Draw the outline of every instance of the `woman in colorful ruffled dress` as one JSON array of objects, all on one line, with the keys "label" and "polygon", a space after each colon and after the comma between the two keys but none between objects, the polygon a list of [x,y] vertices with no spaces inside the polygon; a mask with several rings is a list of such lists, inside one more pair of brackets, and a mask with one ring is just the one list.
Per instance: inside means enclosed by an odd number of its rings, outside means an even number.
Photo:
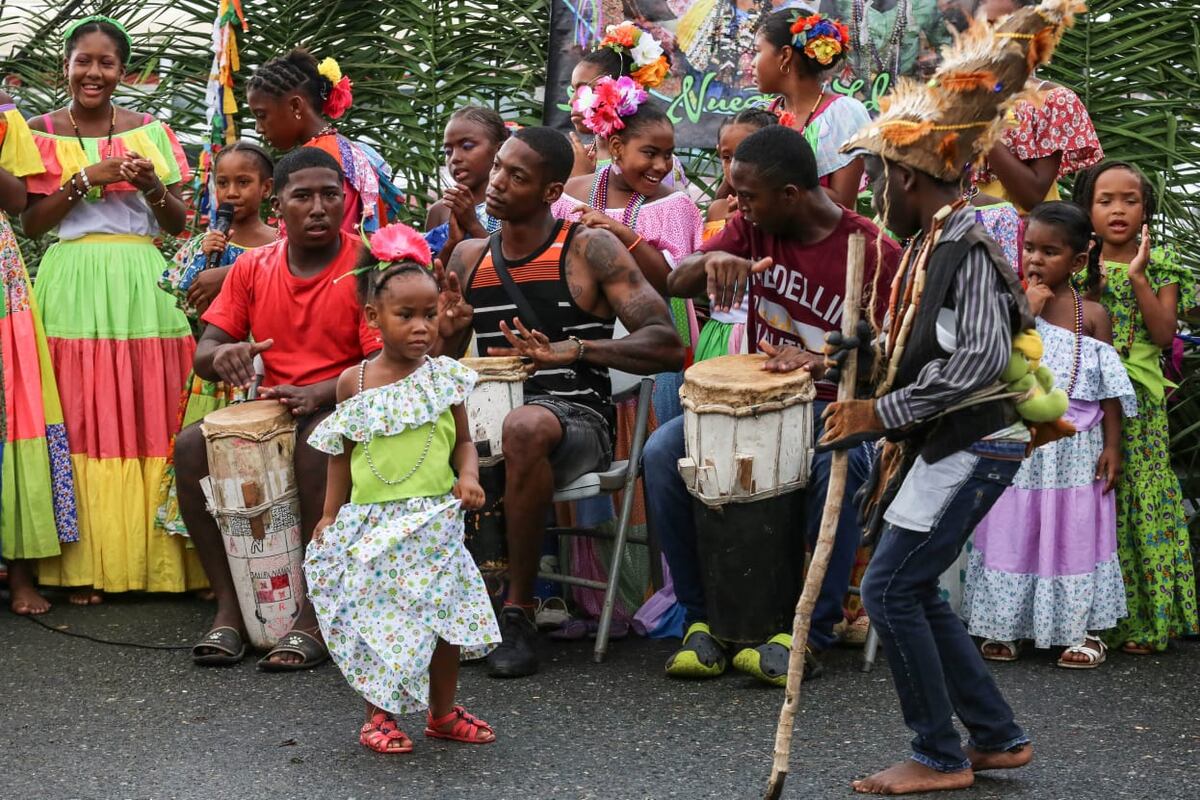
[{"label": "woman in colorful ruffled dress", "polygon": [[60,555],[60,544],[79,540],[74,488],[68,444],[58,393],[40,317],[25,266],[7,215],[20,213],[27,205],[25,177],[43,172],[42,162],[23,117],[6,94],[0,91],[0,288],[0,416],[0,459],[2,466],[0,509],[0,548],[8,568],[11,610],[20,615],[48,612],[51,604],[37,592],[33,560]]},{"label": "woman in colorful ruffled dress", "polygon": [[274,149],[284,152],[303,146],[321,148],[337,159],[344,173],[345,205],[343,229],[357,236],[360,227],[369,234],[393,217],[401,204],[401,193],[391,182],[385,168],[368,149],[340,134],[327,119],[340,119],[353,103],[351,82],[332,57],[319,62],[304,49],[295,49],[283,56],[271,59],[258,68],[247,83],[247,104],[256,121],[256,129]]},{"label": "woman in colorful ruffled dress", "polygon": [[817,170],[821,185],[834,200],[846,208],[855,209],[863,173],[862,158],[841,153],[840,146],[871,119],[865,107],[859,100],[825,90],[824,74],[842,62],[850,48],[848,30],[842,23],[819,14],[807,16],[796,10],[781,10],[766,16],[755,39],[754,74],[758,91],[778,95],[769,108],[780,116],[780,122],[802,133],[812,146],[817,158]]},{"label": "woman in colorful ruffled dress", "polygon": [[[233,207],[231,225],[226,234],[213,230],[191,239],[177,251],[171,268],[165,271],[159,282],[160,287],[174,296],[191,323],[198,326],[200,317],[215,298],[234,262],[244,252],[273,243],[278,239],[278,231],[261,219],[261,210],[273,191],[273,159],[258,145],[242,140],[222,148],[213,159],[212,171],[218,207],[227,203]],[[200,379],[193,371],[188,375],[178,408],[180,430],[212,412],[245,398],[242,390],[219,381]],[[187,528],[179,514],[175,489],[174,444],[172,439],[167,469],[160,487],[156,524],[170,534],[187,536]],[[215,254],[215,264],[208,263]]]},{"label": "woman in colorful ruffled dress", "polygon": [[174,236],[185,228],[185,207],[179,192],[190,172],[174,132],[150,115],[118,107],[111,101],[129,62],[131,40],[119,21],[96,15],[72,23],[65,32],[65,72],[72,103],[29,123],[45,172],[26,178],[30,204],[22,216],[24,231],[34,239],[53,231],[58,239],[42,258],[35,286],[63,408],[77,492],[80,540],[62,545],[62,556],[40,561],[38,571],[43,585],[86,587],[71,598],[76,604],[101,603],[103,591],[179,592],[207,585],[203,570],[183,541],[153,528],[157,491],[165,468],[169,442],[177,426],[176,402],[191,364],[194,344],[186,317],[156,284],[167,264],[153,241],[160,231]]}]

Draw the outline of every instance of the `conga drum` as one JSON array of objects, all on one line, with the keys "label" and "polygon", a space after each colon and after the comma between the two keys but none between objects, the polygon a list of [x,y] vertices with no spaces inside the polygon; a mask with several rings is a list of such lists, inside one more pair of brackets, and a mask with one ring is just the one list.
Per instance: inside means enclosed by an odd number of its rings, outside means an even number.
[{"label": "conga drum", "polygon": [[294,470],[295,422],[287,407],[273,399],[233,405],[207,414],[201,426],[208,454],[209,474],[201,483],[208,507],[220,529],[248,636],[254,647],[267,650],[289,631],[299,612],[303,581],[303,545],[300,527],[300,514]]},{"label": "conga drum", "polygon": [[524,382],[527,378],[521,359],[514,357],[461,358],[461,363],[475,371],[479,378],[466,403],[466,411],[473,439],[479,452],[480,482],[485,491],[486,498],[484,508],[466,514],[465,538],[468,549],[479,568],[495,605],[499,608],[502,604],[507,574],[507,558],[506,535],[502,504],[505,482],[502,445],[503,422],[510,412],[524,404]]},{"label": "conga drum", "polygon": [[461,358],[462,364],[476,372],[478,376],[476,384],[466,403],[466,409],[473,440],[480,452],[480,467],[486,467],[502,461],[502,431],[504,419],[511,411],[524,403],[524,383],[527,377],[520,359],[516,357]]},{"label": "conga drum", "polygon": [[812,402],[816,391],[809,372],[775,373],[762,371],[765,355],[730,355],[702,361],[686,370],[680,396],[684,411],[685,457],[678,462],[679,471],[693,500],[702,582],[705,592],[710,627],[715,637],[734,643],[755,644],[791,627],[792,613],[802,578],[805,547],[803,531],[803,495],[795,492],[808,484],[813,448]]}]

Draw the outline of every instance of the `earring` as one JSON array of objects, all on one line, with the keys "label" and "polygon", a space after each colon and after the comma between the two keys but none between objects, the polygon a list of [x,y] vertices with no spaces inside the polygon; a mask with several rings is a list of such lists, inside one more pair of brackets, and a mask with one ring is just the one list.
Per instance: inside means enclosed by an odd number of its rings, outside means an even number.
[{"label": "earring", "polygon": [[300,120],[303,116],[297,110],[294,114],[296,120]]},{"label": "earring", "polygon": [[785,64],[782,70],[783,74],[790,74],[790,64]]}]

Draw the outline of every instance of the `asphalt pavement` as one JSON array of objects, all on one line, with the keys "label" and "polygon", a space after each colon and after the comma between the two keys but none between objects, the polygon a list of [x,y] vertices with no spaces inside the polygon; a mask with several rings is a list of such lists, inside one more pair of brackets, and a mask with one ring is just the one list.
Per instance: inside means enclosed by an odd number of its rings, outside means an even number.
[{"label": "asphalt pavement", "polygon": [[[356,742],[363,706],[332,664],[298,674],[260,674],[251,659],[228,669],[196,669],[185,650],[153,650],[97,643],[78,636],[171,647],[189,643],[204,631],[212,606],[190,598],[132,597],[78,609],[56,595],[56,607],[41,620],[59,632],[0,610],[0,796],[15,799],[320,798],[480,798],[546,800],[760,797],[767,781],[781,692],[734,673],[703,683],[669,681],[660,670],[674,642],[633,639],[612,643],[609,660],[598,666],[591,661],[590,643],[543,643],[542,672],[522,681],[493,681],[479,665],[463,668],[459,700],[497,729],[498,742],[481,747],[426,740],[418,715],[400,721],[417,745],[411,756],[374,755]],[[1166,800],[1200,797],[1200,642],[1179,644],[1165,654],[1138,658],[1115,653],[1098,671],[1071,671],[1054,668],[1050,654],[1035,651],[1018,663],[994,665],[1000,685],[1035,742],[1036,760],[1026,769],[978,779],[974,788],[950,796],[973,800],[1128,798]],[[905,756],[910,735],[902,725],[886,662],[867,675],[859,671],[861,650],[838,650],[827,655],[825,676],[804,686],[784,798],[850,798],[849,781]]]}]

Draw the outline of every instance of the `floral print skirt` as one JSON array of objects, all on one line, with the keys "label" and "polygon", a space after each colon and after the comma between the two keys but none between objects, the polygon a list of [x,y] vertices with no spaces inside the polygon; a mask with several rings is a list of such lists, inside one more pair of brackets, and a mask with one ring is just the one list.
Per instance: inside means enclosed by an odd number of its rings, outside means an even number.
[{"label": "floral print skirt", "polygon": [[428,708],[430,661],[438,639],[463,647],[468,657],[483,656],[501,641],[493,610],[481,576],[463,542],[463,515],[456,497],[421,497],[375,504],[344,504],[335,522],[308,546],[305,568],[309,591],[329,652],[352,687],[374,706],[395,714],[407,714]]}]

